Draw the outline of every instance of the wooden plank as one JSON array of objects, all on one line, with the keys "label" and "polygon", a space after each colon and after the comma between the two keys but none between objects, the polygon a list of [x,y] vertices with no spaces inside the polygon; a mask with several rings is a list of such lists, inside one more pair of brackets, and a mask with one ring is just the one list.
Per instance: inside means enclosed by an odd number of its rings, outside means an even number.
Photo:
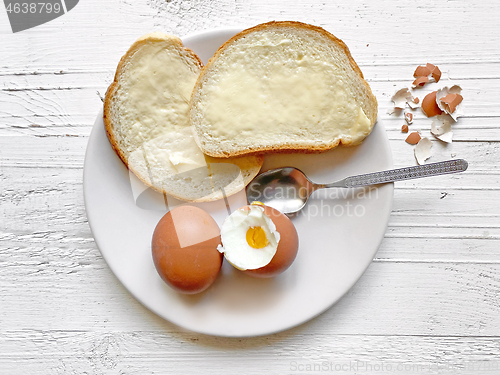
[{"label": "wooden plank", "polygon": [[[496,21],[499,10],[498,4],[490,1],[455,2],[452,7],[446,2],[423,1],[417,6],[410,2],[399,2],[396,7],[391,0],[380,1],[376,6],[360,1],[346,3],[313,1],[306,3],[288,4],[285,13],[281,2],[239,1],[197,2],[195,6],[185,5],[176,1],[166,2],[158,0],[141,3],[117,0],[104,2],[96,0],[87,0],[65,16],[38,27],[35,32],[8,34],[1,41],[0,65],[4,72],[32,71],[36,70],[54,72],[77,69],[83,65],[88,68],[102,70],[102,67],[114,67],[119,58],[132,42],[144,33],[160,30],[182,36],[194,32],[224,26],[248,26],[271,20],[296,19],[322,26],[343,39],[350,47],[358,63],[372,63],[388,65],[398,59],[412,64],[425,63],[428,58],[437,63],[469,61],[498,61],[498,44],[500,40],[496,28]],[[453,38],[461,43],[453,43],[453,53],[449,53],[451,43],[442,36],[453,29]],[[67,31],[71,28],[71,38],[60,38],[61,31]],[[398,30],[398,32],[384,32],[380,30]],[[426,27],[421,27],[421,22],[425,22]],[[89,59],[89,55],[100,58]],[[367,33],[367,28],[374,31]]]},{"label": "wooden plank", "polygon": [[[320,333],[313,335],[303,333],[299,330],[268,337],[240,340],[209,337],[186,333],[165,334],[161,331],[131,332],[34,330],[9,331],[0,336],[0,366],[12,375],[31,373],[58,373],[187,374],[219,374],[223,371],[230,373],[259,374],[263,372],[275,374],[316,373],[382,374],[393,373],[459,374],[469,375],[496,373],[499,363],[493,355],[498,349],[498,338],[478,337],[373,336],[328,335]],[[23,348],[25,352],[19,352],[19,347]]]}]

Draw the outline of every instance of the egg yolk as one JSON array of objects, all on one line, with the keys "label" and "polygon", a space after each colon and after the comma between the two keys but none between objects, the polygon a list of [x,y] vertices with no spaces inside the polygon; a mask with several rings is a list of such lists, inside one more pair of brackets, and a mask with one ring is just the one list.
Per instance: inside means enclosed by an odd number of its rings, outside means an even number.
[{"label": "egg yolk", "polygon": [[246,240],[249,246],[256,249],[264,248],[268,243],[268,241],[265,232],[262,228],[263,227],[250,227],[247,232],[246,235]]}]

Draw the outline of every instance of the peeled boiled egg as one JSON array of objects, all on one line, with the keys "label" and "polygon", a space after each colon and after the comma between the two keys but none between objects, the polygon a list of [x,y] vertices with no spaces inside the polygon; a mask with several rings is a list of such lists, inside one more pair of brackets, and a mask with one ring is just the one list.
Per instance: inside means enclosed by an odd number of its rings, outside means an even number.
[{"label": "peeled boiled egg", "polygon": [[252,276],[259,277],[274,277],[288,269],[295,259],[298,251],[298,234],[291,220],[276,209],[253,202],[254,204],[240,208],[227,217],[221,228],[221,237],[222,245],[218,247],[219,251],[224,254],[226,260],[238,269]]},{"label": "peeled boiled egg", "polygon": [[162,279],[175,290],[182,293],[191,294],[202,292],[214,282],[221,268],[223,257],[217,248],[220,243],[220,230],[214,219],[206,211],[194,206],[180,206],[173,209],[164,215],[155,228],[152,239],[152,256],[157,271]]}]

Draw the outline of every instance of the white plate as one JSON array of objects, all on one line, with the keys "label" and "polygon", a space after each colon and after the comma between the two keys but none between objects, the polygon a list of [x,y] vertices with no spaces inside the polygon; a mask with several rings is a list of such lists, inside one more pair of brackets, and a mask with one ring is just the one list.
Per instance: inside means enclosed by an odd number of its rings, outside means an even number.
[{"label": "white plate", "polygon": [[[372,260],[385,233],[392,205],[393,185],[389,184],[370,189],[342,190],[331,189],[316,192],[306,207],[293,221],[299,234],[300,248],[295,262],[285,273],[273,279],[258,279],[242,274],[225,262],[221,273],[214,284],[203,294],[191,296],[181,295],[171,290],[160,278],[155,270],[150,251],[151,236],[158,221],[166,211],[162,196],[148,190],[136,201],[137,185],[111,147],[106,137],[101,112],[93,128],[87,147],[84,170],[84,195],[88,220],[97,245],[110,268],[127,289],[145,306],[160,316],[182,327],[201,333],[220,336],[254,336],[268,334],[287,329],[307,321],[326,310],[346,293],[360,277]],[[329,182],[350,175],[392,168],[392,157],[383,125],[379,121],[371,134],[359,147],[341,148],[320,154],[267,155],[262,170],[287,165],[298,167],[316,182]],[[194,50],[205,63],[220,45],[239,30],[215,30],[184,38],[185,45]],[[226,205],[222,202],[197,204],[210,213],[220,225],[227,215]],[[231,210],[247,204],[244,191],[229,198]]]}]

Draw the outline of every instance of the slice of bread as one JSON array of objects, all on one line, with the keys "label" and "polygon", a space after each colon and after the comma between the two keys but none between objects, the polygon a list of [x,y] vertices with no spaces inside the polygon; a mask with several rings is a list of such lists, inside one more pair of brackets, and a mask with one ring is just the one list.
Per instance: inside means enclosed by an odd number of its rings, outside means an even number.
[{"label": "slice of bread", "polygon": [[104,123],[109,140],[113,148],[121,159],[134,174],[147,185],[158,191],[183,200],[194,201],[212,201],[235,193],[244,188],[259,171],[263,161],[262,157],[253,156],[227,159],[217,159],[205,156],[196,144],[188,117],[188,104],[193,88],[202,68],[202,63],[192,50],[184,48],[179,38],[156,32],[144,36],[136,41],[122,58],[118,66],[114,80],[107,91],[104,106]]},{"label": "slice of bread", "polygon": [[339,144],[350,145],[359,144],[371,131],[377,119],[377,101],[345,44],[333,35],[321,28],[302,23],[285,21],[262,24],[243,31],[226,42],[209,61],[198,78],[190,102],[190,119],[196,130],[196,139],[203,152],[214,157],[226,157],[266,151],[298,151],[313,152],[329,150]]}]

